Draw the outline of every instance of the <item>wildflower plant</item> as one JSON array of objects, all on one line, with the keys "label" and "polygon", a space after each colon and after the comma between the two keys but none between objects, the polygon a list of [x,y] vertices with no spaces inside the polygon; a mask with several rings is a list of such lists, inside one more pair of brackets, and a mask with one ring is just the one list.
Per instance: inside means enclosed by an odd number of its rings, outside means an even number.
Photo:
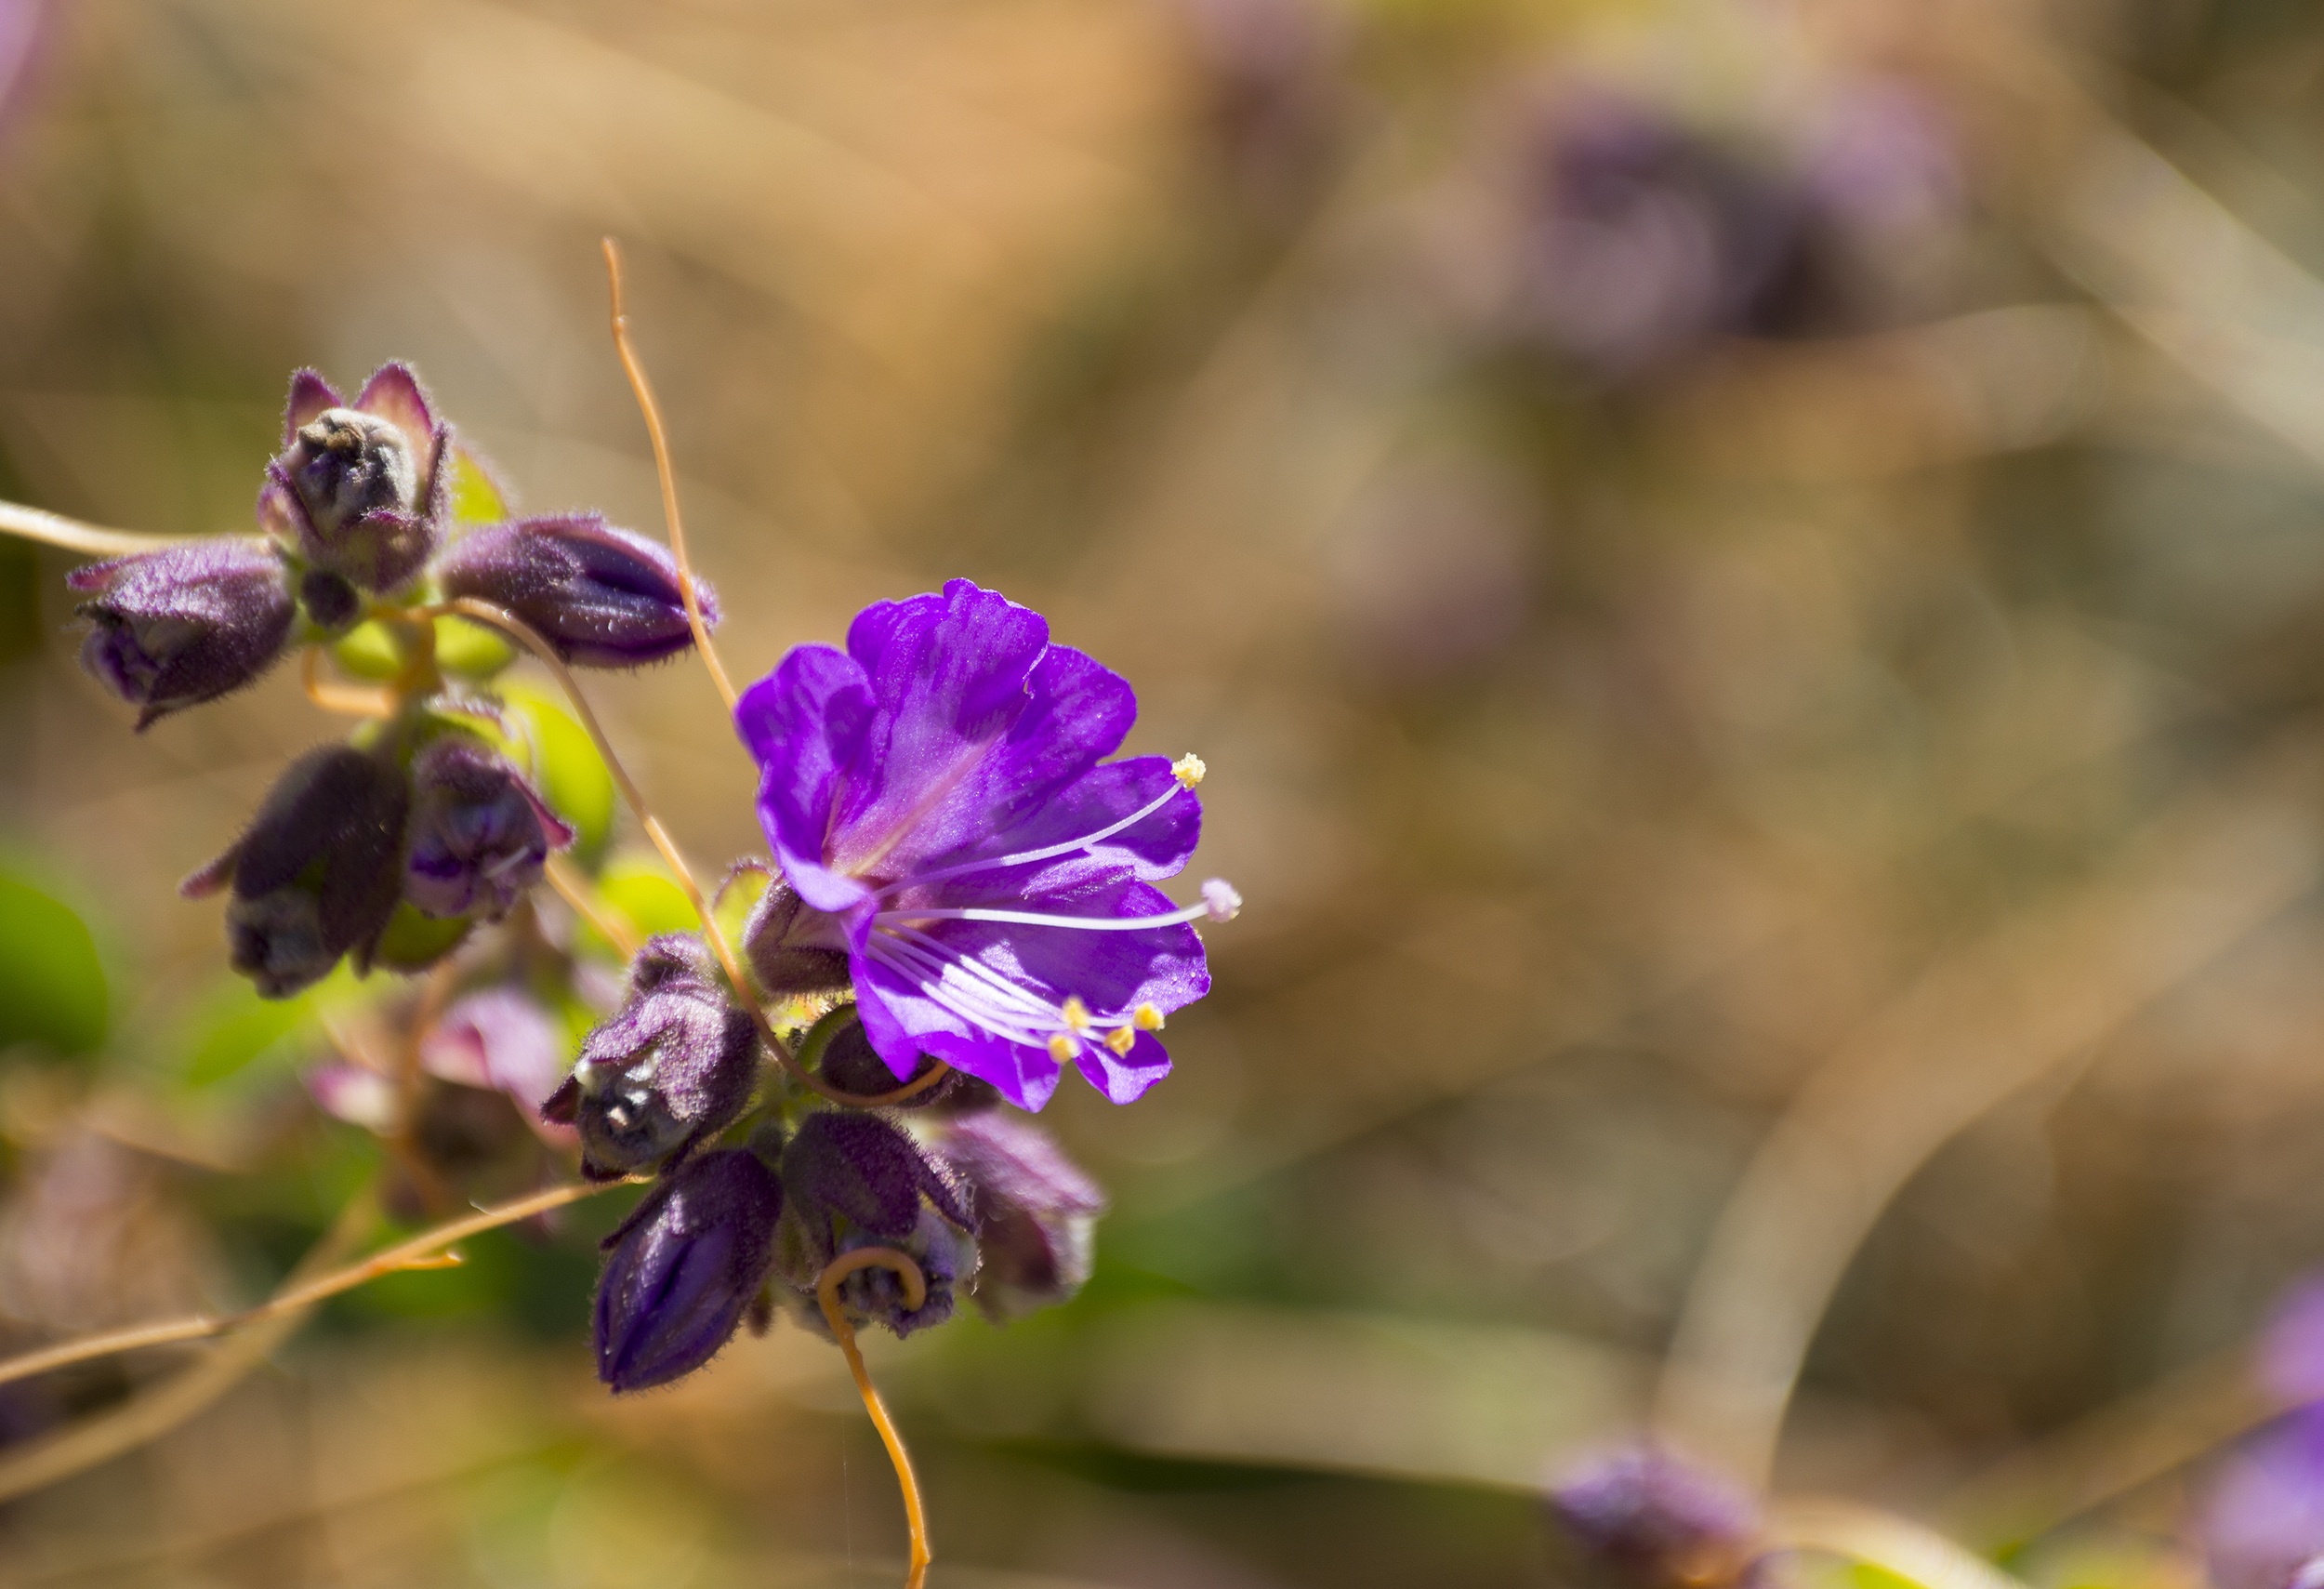
[{"label": "wildflower plant", "polygon": [[[711,647],[721,602],[690,570],[662,426],[621,317],[618,258],[608,243],[616,344],[638,393],[663,480],[667,547],[587,512],[522,519],[407,365],[383,365],[349,399],[311,370],[293,377],[278,450],[261,472],[255,536],[165,545],[13,509],[5,522],[67,546],[120,554],[75,571],[86,671],[151,722],[243,688],[297,652],[309,698],[358,722],[284,768],[242,833],[181,885],[188,897],[223,896],[229,962],[267,1000],[296,998],[347,967],[360,991],[332,1007],[333,1058],[308,1078],[319,1106],[378,1132],[391,1148],[380,1204],[415,1214],[529,1185],[523,1194],[325,1276],[303,1276],[253,1313],[97,1337],[0,1366],[0,1381],[130,1347],[279,1321],[390,1269],[449,1262],[451,1242],[627,1182],[652,1185],[609,1238],[592,1320],[599,1376],[617,1394],[662,1385],[702,1368],[740,1331],[787,1313],[840,1345],[904,1485],[917,1584],[930,1557],[910,1463],[856,1352],[854,1331],[874,1322],[903,1337],[943,1323],[967,1300],[998,1319],[1069,1299],[1089,1277],[1101,1192],[1031,1121],[1071,1068],[1115,1104],[1133,1103],[1169,1071],[1163,1025],[1209,987],[1200,924],[1232,919],[1240,900],[1216,879],[1182,905],[1157,886],[1184,868],[1200,836],[1199,758],[1116,757],[1137,712],[1128,682],[1052,636],[1041,615],[967,580],[864,610],[839,647],[799,645],[764,679],[736,692]],[[692,653],[702,658],[759,772],[757,805],[769,847],[706,892],[608,746],[573,670],[633,668]],[[622,794],[658,860],[623,873],[594,773]],[[566,693],[572,714],[505,675],[528,652]]]}]

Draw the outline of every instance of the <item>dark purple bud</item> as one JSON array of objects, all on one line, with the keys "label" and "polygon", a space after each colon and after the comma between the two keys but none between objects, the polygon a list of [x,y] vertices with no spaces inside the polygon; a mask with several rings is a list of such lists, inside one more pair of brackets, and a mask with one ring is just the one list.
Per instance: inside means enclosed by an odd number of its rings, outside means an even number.
[{"label": "dark purple bud", "polygon": [[935,1135],[934,1149],[968,1186],[981,1258],[973,1295],[987,1316],[1000,1321],[1068,1300],[1086,1283],[1091,1272],[1095,1222],[1106,1204],[1102,1191],[1040,1129],[1024,1119],[995,1110],[949,1119]]},{"label": "dark purple bud", "polygon": [[323,978],[345,953],[354,952],[359,970],[367,970],[371,954],[402,894],[403,843],[410,801],[404,773],[392,760],[342,744],[313,749],[292,764],[272,788],[244,835],[225,854],[181,883],[180,894],[195,898],[232,884],[226,920],[232,968],[253,979],[265,997],[284,998]]},{"label": "dark purple bud", "polygon": [[838,1250],[843,1252],[867,1246],[891,1246],[913,1258],[921,1269],[926,1290],[920,1307],[911,1308],[903,1278],[886,1265],[866,1266],[845,1277],[838,1286],[838,1297],[845,1313],[854,1324],[878,1323],[900,1337],[946,1322],[955,1311],[958,1288],[972,1281],[978,1267],[978,1249],[974,1239],[931,1210],[922,1210],[909,1235],[901,1239],[885,1238],[862,1231],[844,1238]]},{"label": "dark purple bud", "polygon": [[578,1126],[585,1175],[609,1180],[646,1168],[704,1143],[732,1123],[748,1102],[756,1081],[758,1042],[755,1023],[729,998],[702,943],[684,934],[662,934],[648,941],[632,965],[630,996],[624,1007],[588,1036],[571,1078],[542,1106],[545,1119]]},{"label": "dark purple bud", "polygon": [[470,735],[455,731],[430,742],[414,761],[411,837],[405,881],[405,894],[420,911],[441,918],[472,915],[498,921],[539,881],[547,854],[571,845],[574,831],[558,818],[506,758]]},{"label": "dark purple bud", "polygon": [[[771,999],[837,992],[851,988],[847,952],[828,940],[831,918],[825,913],[804,911],[798,893],[779,880],[771,884],[753,910],[744,930],[744,954],[757,981]],[[869,1088],[850,1091],[885,1092],[898,1085],[892,1074],[882,1064],[879,1081]]]},{"label": "dark purple bud", "polygon": [[67,578],[71,589],[92,595],[76,611],[93,623],[82,651],[83,667],[127,702],[140,708],[139,729],[168,712],[220,696],[255,681],[280,657],[295,616],[287,569],[279,554],[262,540],[222,537],[76,568]]},{"label": "dark purple bud", "polygon": [[965,1229],[972,1223],[968,1199],[951,1172],[932,1159],[909,1134],[877,1114],[825,1109],[808,1116],[783,1153],[782,1173],[793,1209],[810,1238],[817,1266],[843,1249],[849,1236],[860,1235],[879,1242],[899,1242],[910,1238],[918,1225],[924,1196],[949,1222]]},{"label": "dark purple bud", "polygon": [[314,406],[337,395],[310,371],[295,376],[286,416],[284,451],[270,464],[259,501],[259,523],[289,549],[316,566],[368,589],[388,590],[410,581],[435,549],[443,488],[438,465],[448,439],[408,367],[391,363],[376,373],[351,405]]},{"label": "dark purple bud", "polygon": [[362,598],[352,585],[342,576],[325,570],[312,568],[301,576],[298,586],[298,603],[311,622],[327,631],[338,631],[352,625],[362,613]]},{"label": "dark purple bud", "polygon": [[774,1229],[783,1209],[783,1188],[777,1177],[752,1153],[740,1149],[706,1153],[653,1188],[609,1242],[611,1252],[600,1283],[593,1318],[599,1377],[618,1394],[667,1384],[702,1366],[726,1344],[766,1284],[772,1263]]},{"label": "dark purple bud", "polygon": [[[600,668],[630,668],[669,657],[693,642],[675,562],[665,547],[607,523],[594,513],[517,521],[475,531],[453,547],[438,566],[439,578],[447,596],[475,598],[507,609],[545,637],[569,664]],[[706,626],[715,627],[720,613],[712,589],[697,579],[694,589]]]},{"label": "dark purple bud", "polygon": [[[865,1098],[893,1093],[901,1085],[893,1070],[872,1046],[852,1006],[841,1006],[827,1019],[834,1028],[827,1037],[812,1030],[799,1052],[823,1081],[839,1091]],[[941,1113],[993,1107],[1000,1102],[1000,1092],[990,1084],[955,1068],[917,1092],[888,1106],[911,1110],[931,1108]],[[909,1081],[918,1081],[939,1062],[925,1053],[918,1057]]]},{"label": "dark purple bud", "polygon": [[1609,1579],[1631,1589],[1721,1589],[1744,1582],[1750,1572],[1760,1523],[1757,1506],[1742,1490],[1661,1450],[1632,1449],[1593,1461],[1551,1491],[1550,1508],[1579,1552]]}]

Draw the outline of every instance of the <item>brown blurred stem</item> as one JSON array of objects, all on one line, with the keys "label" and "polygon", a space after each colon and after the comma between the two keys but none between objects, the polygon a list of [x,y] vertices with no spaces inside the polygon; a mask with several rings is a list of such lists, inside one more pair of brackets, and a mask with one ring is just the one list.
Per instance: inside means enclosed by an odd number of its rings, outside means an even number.
[{"label": "brown blurred stem", "polygon": [[850,1275],[868,1267],[889,1267],[904,1283],[907,1307],[916,1310],[926,1303],[926,1279],[918,1263],[905,1252],[887,1247],[867,1247],[843,1253],[823,1270],[816,1284],[817,1300],[825,1321],[840,1346],[868,1415],[886,1450],[897,1476],[910,1535],[910,1561],[905,1589],[920,1589],[931,1558],[921,1495],[907,1450],[865,1368],[852,1326],[840,1306],[837,1289]]},{"label": "brown blurred stem", "polygon": [[858,1094],[833,1088],[807,1069],[771,1024],[753,993],[754,985],[680,850],[648,805],[614,749],[576,679],[548,640],[505,609],[470,598],[456,598],[415,616],[453,613],[494,626],[519,642],[547,668],[570,700],[633,814],[664,859],[703,925],[705,936],[771,1052],[796,1080],[831,1102],[852,1107],[880,1106],[901,1102],[936,1084],[950,1069],[941,1061],[905,1085],[878,1094]]},{"label": "brown blurred stem", "polygon": [[608,235],[601,240],[609,279],[612,332],[618,354],[643,417],[654,458],[669,542],[679,571],[680,590],[696,648],[731,717],[738,695],[715,649],[702,612],[682,527],[674,472],[662,417],[642,364],[630,339],[624,304],[624,283],[618,245]]},{"label": "brown blurred stem", "polygon": [[86,555],[108,558],[157,550],[187,543],[195,537],[157,536],[106,528],[19,504],[0,501],[0,531]]},{"label": "brown blurred stem", "polygon": [[[235,1313],[169,1320],[86,1337],[0,1361],[0,1384],[87,1360],[149,1347],[203,1340],[259,1325],[286,1321],[326,1300],[387,1275],[409,1269],[450,1266],[459,1261],[442,1250],[468,1237],[504,1226],[629,1183],[577,1183],[536,1192],[442,1224],[346,1267],[314,1277],[313,1271],[339,1255],[376,1215],[368,1198],[359,1199],[294,1273],[292,1282],[262,1304]],[[21,1458],[0,1465],[0,1499],[29,1487],[9,1488]]]}]

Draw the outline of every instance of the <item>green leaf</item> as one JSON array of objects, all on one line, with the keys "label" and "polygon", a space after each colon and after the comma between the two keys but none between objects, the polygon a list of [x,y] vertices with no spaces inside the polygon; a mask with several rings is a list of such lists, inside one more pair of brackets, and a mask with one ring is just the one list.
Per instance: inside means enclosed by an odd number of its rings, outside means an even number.
[{"label": "green leaf", "polygon": [[501,692],[513,720],[521,723],[532,751],[532,775],[551,810],[576,830],[575,858],[588,867],[603,854],[613,828],[615,791],[612,775],[581,724],[544,693],[526,685],[511,685]]},{"label": "green leaf", "polygon": [[597,881],[601,897],[633,924],[642,937],[664,933],[699,933],[703,923],[685,894],[656,855],[628,852],[610,859]]},{"label": "green leaf", "polygon": [[396,677],[405,665],[405,656],[400,641],[390,626],[376,619],[358,625],[330,645],[331,656],[340,670],[354,678],[383,681]]},{"label": "green leaf", "polygon": [[60,1055],[85,1055],[101,1045],[107,1031],[109,1000],[103,970],[88,929],[69,906],[15,878],[0,872],[0,1047],[33,1041]]},{"label": "green leaf", "polygon": [[[311,1043],[318,1030],[319,987],[284,1000],[263,1000],[249,984],[235,978],[222,981],[184,1023],[191,1039],[180,1074],[188,1086],[198,1089],[213,1087],[244,1071],[259,1061],[295,1058]],[[349,974],[343,966],[332,982]]]},{"label": "green leaf", "polygon": [[406,900],[398,905],[374,952],[376,964],[390,971],[415,972],[428,968],[458,947],[474,926],[470,917],[442,919],[428,916]]},{"label": "green leaf", "polygon": [[435,620],[436,662],[442,670],[471,679],[490,678],[507,668],[517,658],[514,644],[494,628],[449,615]]},{"label": "green leaf", "polygon": [[734,873],[713,899],[713,913],[729,942],[740,944],[750,917],[772,886],[774,880],[771,872],[754,867]]},{"label": "green leaf", "polygon": [[450,477],[449,491],[452,515],[456,522],[467,523],[497,523],[514,517],[514,509],[508,496],[481,459],[464,445],[455,444],[449,459]]}]

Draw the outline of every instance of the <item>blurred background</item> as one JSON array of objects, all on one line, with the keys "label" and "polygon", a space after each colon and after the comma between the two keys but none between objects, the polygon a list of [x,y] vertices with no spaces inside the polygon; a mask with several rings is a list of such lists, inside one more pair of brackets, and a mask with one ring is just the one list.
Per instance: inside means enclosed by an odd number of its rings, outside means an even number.
[{"label": "blurred background", "polygon": [[[723,595],[728,665],[748,678],[872,601],[967,575],[1035,606],[1141,690],[1132,749],[1208,759],[1206,874],[1233,878],[1249,907],[1210,938],[1217,992],[1171,1026],[1177,1073],[1133,1109],[1069,1083],[1046,1117],[1111,1192],[1096,1280],[1075,1304],[1000,1331],[974,1318],[873,1353],[927,1478],[942,1585],[1239,1589],[1564,1583],[1537,1486],[1654,1410],[1695,1448],[1747,1474],[1776,1436],[1776,1479],[1971,1528],[1972,1498],[2040,1490],[2074,1437],[2163,1384],[2235,1407],[2236,1354],[2282,1290],[2324,1260],[2324,15],[2292,0],[416,0],[363,8],[263,0],[0,0],[0,497],[146,533],[244,531],[294,366],[348,384],[403,356],[530,511],[589,506],[658,534],[652,457],[607,338],[600,234],[627,247],[632,320],[667,408],[698,562]],[[893,1582],[903,1544],[893,1484],[832,1351],[786,1325],[675,1390],[613,1403],[586,1353],[594,1203],[554,1234],[487,1238],[460,1272],[403,1276],[347,1298],[208,1410],[146,1449],[0,1508],[6,1584],[856,1585]],[[0,544],[0,1329],[8,1345],[261,1296],[378,1158],[310,1095],[318,1045],[225,975],[218,909],[172,890],[231,838],[289,753],[340,732],[281,669],[257,689],[142,734],[76,666],[63,553]],[[698,863],[758,853],[750,768],[699,669],[681,663],[597,687],[612,737]],[[0,1390],[0,1434],[30,1441],[193,1360],[163,1353]],[[2125,1582],[2186,1583],[2176,1476],[2100,1513]],[[2065,1547],[2017,1563],[2041,1584],[2102,1582]]]}]

